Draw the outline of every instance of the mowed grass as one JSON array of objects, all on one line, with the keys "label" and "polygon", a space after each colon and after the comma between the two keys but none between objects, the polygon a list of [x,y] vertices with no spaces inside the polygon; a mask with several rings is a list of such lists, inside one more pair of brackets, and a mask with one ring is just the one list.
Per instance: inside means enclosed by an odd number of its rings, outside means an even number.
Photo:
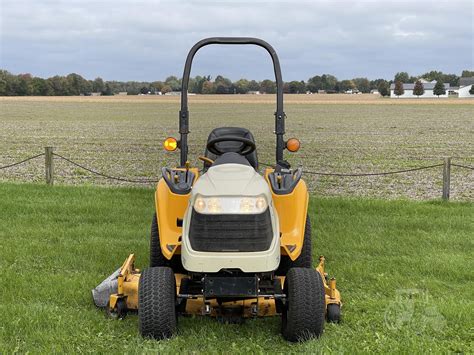
[{"label": "mowed grass", "polygon": [[94,307],[90,290],[118,267],[130,252],[137,253],[137,267],[145,267],[148,262],[148,236],[153,207],[153,190],[140,188],[84,187],[0,183],[0,268],[2,276],[0,291],[0,353],[25,352],[159,353],[205,353],[368,352],[473,352],[474,307],[473,260],[474,211],[472,203],[393,201],[333,198],[311,198],[310,212],[313,228],[314,257],[325,254],[329,273],[336,276],[343,299],[343,321],[340,325],[327,324],[322,338],[299,344],[289,344],[279,334],[280,318],[250,320],[241,325],[226,325],[209,318],[179,318],[179,336],[165,341],[144,340],[139,336],[137,315],[130,315],[122,321],[107,319],[102,311]]},{"label": "mowed grass", "polygon": [[[286,138],[297,137],[302,141],[302,148],[297,154],[285,154],[294,167],[302,166],[305,170],[334,173],[365,173],[398,170],[442,163],[444,157],[451,155],[453,163],[474,166],[473,123],[474,99],[406,100],[386,99],[369,94],[365,95],[285,95],[286,127]],[[56,152],[84,165],[109,175],[134,179],[151,179],[159,177],[162,166],[177,166],[180,153],[165,153],[162,148],[162,142],[167,136],[178,136],[179,97],[159,96],[110,97],[14,97],[0,98],[0,167],[44,151],[44,146],[54,146]],[[274,95],[198,95],[190,97],[190,163],[201,166],[198,156],[203,154],[207,137],[213,128],[224,126],[241,126],[251,130],[256,138],[258,155],[261,162],[274,163],[275,156],[274,115]],[[335,177],[306,175],[307,184],[314,193],[324,196],[357,196],[387,198],[433,199],[441,197],[442,183],[442,166],[431,169],[397,175],[362,177]],[[71,184],[131,184],[95,176],[64,161],[55,159],[55,177],[57,182]],[[0,181],[44,181],[44,161],[40,158],[20,166],[0,171]],[[474,174],[472,170],[453,167],[451,179],[451,198],[455,200],[474,200]]]}]

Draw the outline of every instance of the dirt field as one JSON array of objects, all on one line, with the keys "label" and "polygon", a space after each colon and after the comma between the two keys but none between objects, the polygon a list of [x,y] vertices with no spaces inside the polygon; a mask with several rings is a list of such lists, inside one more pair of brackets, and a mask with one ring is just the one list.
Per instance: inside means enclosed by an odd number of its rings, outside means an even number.
[{"label": "dirt field", "polygon": [[[287,137],[297,136],[302,142],[302,149],[296,154],[287,154],[287,159],[295,166],[301,166],[308,171],[351,173],[388,171],[441,163],[445,156],[452,156],[454,163],[474,166],[474,100],[462,99],[405,100],[380,98],[374,95],[287,95],[285,110],[287,114]],[[169,135],[177,136],[177,117],[179,109],[179,97],[120,96],[116,97],[52,97],[0,98],[0,167],[43,151],[44,146],[53,145],[56,152],[87,166],[111,175],[134,179],[145,178],[157,178],[162,165],[176,165],[180,153],[165,153],[161,147],[162,140]],[[266,163],[274,163],[274,140],[273,129],[274,95],[231,95],[227,96],[190,96],[190,162],[198,165],[197,156],[203,152],[205,139],[213,127],[232,125],[250,128],[256,137],[259,160]],[[417,172],[377,177],[330,177],[305,175],[311,190],[320,195],[367,196],[385,198],[407,197],[417,199],[439,198],[441,194],[442,167]],[[55,182],[70,184],[131,184],[96,177],[63,161],[55,160]],[[42,181],[44,173],[43,157],[17,167],[0,171],[0,180],[29,181]],[[458,200],[474,200],[474,171],[452,167],[452,198]]]}]

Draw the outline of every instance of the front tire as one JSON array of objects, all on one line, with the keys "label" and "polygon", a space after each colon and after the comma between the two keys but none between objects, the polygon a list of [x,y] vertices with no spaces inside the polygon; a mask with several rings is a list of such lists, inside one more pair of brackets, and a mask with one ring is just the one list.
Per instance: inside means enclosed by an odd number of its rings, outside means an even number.
[{"label": "front tire", "polygon": [[164,339],[172,337],[176,332],[177,323],[176,308],[176,286],[174,273],[170,267],[154,267],[145,269],[140,276],[138,295],[139,298],[138,305],[139,329],[142,336],[158,339]]},{"label": "front tire", "polygon": [[325,298],[324,285],[320,275],[316,270],[304,268],[292,268],[287,273],[284,285],[284,292],[286,295],[286,302],[282,314],[282,327],[281,331],[284,338],[289,341],[294,342],[304,341],[313,338],[321,336],[324,330],[325,312]]}]

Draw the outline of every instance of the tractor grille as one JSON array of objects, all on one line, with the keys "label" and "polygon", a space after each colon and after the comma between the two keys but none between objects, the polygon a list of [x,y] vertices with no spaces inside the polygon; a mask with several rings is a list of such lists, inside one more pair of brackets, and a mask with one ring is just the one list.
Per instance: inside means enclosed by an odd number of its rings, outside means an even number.
[{"label": "tractor grille", "polygon": [[273,235],[269,208],[266,211],[260,214],[223,214],[219,215],[205,214],[201,214],[193,210],[189,232],[190,243],[193,250],[208,252],[255,252],[268,250],[271,244]]}]

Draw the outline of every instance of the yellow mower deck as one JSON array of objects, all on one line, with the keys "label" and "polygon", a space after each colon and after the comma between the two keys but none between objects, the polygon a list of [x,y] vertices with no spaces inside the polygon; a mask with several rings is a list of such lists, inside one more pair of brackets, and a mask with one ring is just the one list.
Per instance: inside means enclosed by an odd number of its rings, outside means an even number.
[{"label": "yellow mower deck", "polygon": [[[219,305],[215,299],[206,299],[205,302],[203,297],[199,296],[187,299],[185,311],[185,315],[207,315],[215,317],[219,314],[215,311],[220,307],[228,309],[236,308],[243,309],[243,318],[255,317],[274,316],[278,314],[276,308],[275,299],[270,297],[261,297],[229,302],[224,302]],[[110,312],[114,312],[116,308],[118,300],[123,299],[126,303],[127,310],[138,310],[138,290],[140,275],[140,270],[134,267],[135,255],[131,253],[122,265],[118,278],[118,289],[117,293],[111,294],[108,307]],[[320,274],[324,284],[326,309],[331,304],[336,304],[342,307],[340,293],[336,288],[336,282],[335,278],[328,279],[327,273],[325,271],[325,257],[321,256],[316,270]],[[181,279],[189,277],[184,274],[175,274],[176,282],[176,295],[180,291]],[[282,288],[284,283],[284,277],[280,277]]]}]

